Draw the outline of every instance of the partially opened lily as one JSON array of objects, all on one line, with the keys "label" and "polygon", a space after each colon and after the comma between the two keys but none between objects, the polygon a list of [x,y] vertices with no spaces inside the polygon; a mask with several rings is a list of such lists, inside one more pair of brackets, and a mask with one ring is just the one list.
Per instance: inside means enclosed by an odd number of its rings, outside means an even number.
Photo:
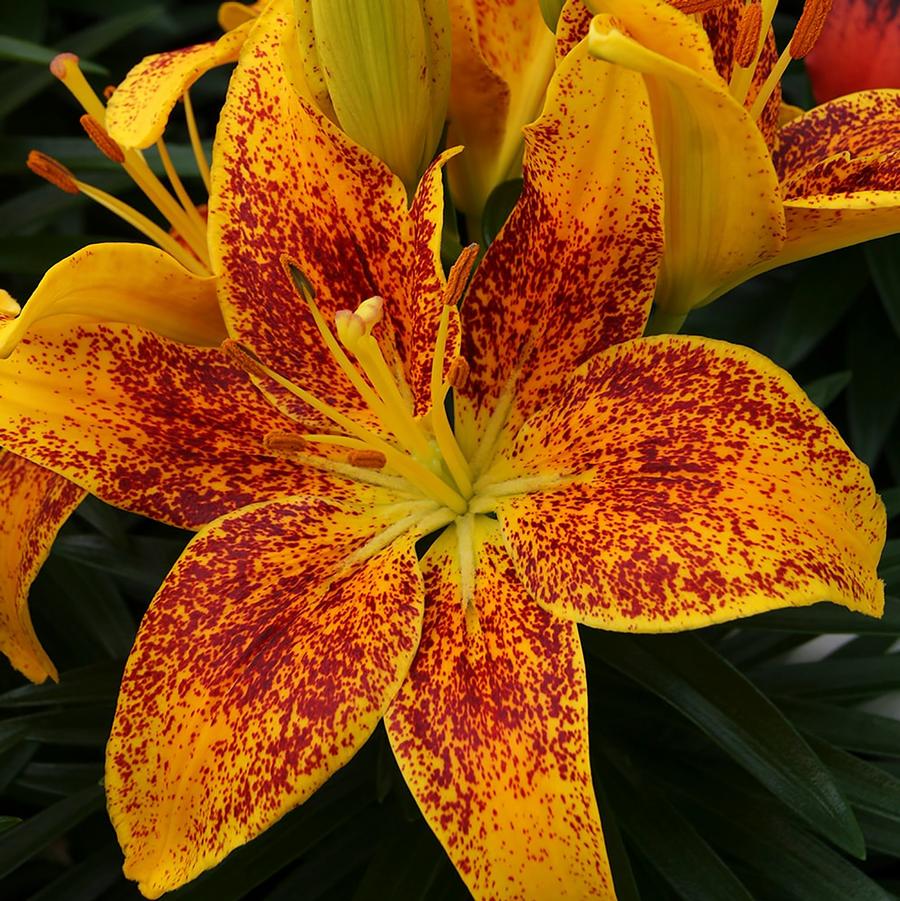
[{"label": "partially opened lily", "polygon": [[676,324],[691,308],[708,303],[746,279],[777,266],[900,230],[900,91],[867,91],[836,100],[807,112],[783,107],[779,128],[779,80],[790,59],[803,57],[815,42],[831,3],[809,0],[794,35],[779,57],[769,29],[777,0],[705,2],[693,6],[709,9],[700,17],[683,13],[661,0],[590,0],[589,6],[599,14],[590,25],[589,47],[594,55],[641,73],[649,96],[666,191],[666,251],[655,302]]},{"label": "partially opened lily", "polygon": [[[402,180],[337,129],[298,82],[293,2],[274,0],[251,33],[222,114],[212,175],[210,250],[228,335],[221,352],[97,316],[38,315],[0,371],[0,443],[112,503],[198,532],[158,593],[142,624],[125,673],[107,758],[108,808],[126,855],[125,871],[152,898],[188,881],[279,819],[350,759],[383,717],[402,772],[427,819],[475,897],[614,897],[588,761],[585,676],[575,622],[624,631],[672,631],[824,598],[878,616],[884,595],[874,571],[884,539],[884,512],[865,469],[788,375],[748,349],[683,336],[641,339],[662,249],[662,193],[648,105],[638,102],[640,75],[594,59],[582,43],[557,67],[542,116],[527,132],[523,198],[472,278],[460,315],[457,305],[475,256],[467,249],[446,280],[439,265],[442,157],[426,173],[409,208]],[[437,539],[419,561],[415,545],[426,535]],[[458,417],[451,423],[445,402],[452,391]]]}]

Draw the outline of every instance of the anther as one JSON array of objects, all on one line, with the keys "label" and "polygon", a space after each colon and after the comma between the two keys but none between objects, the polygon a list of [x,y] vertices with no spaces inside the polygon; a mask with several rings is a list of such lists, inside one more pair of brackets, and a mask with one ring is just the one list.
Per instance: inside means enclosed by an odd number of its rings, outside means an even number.
[{"label": "anther", "polygon": [[803,59],[813,48],[820,36],[832,6],[832,0],[807,0],[800,18],[789,45],[789,51],[792,59]]},{"label": "anther", "polygon": [[685,14],[694,14],[707,12],[722,4],[723,0],[671,0],[672,5]]},{"label": "anther", "polygon": [[744,68],[751,66],[756,57],[762,25],[762,11],[761,4],[755,0],[754,0],[743,8],[734,47],[734,64],[739,67]]},{"label": "anther", "polygon": [[267,434],[264,439],[264,444],[267,449],[276,453],[300,453],[308,450],[310,446],[308,442],[301,436],[294,433],[275,430]]},{"label": "anther", "polygon": [[80,190],[73,174],[68,168],[51,157],[39,151],[31,150],[25,164],[34,173],[67,193],[78,194]]},{"label": "anther", "polygon": [[107,158],[113,162],[121,164],[125,162],[125,155],[121,148],[110,136],[104,127],[92,116],[85,114],[80,117],[80,124],[90,139]]},{"label": "anther", "polygon": [[457,390],[463,388],[466,382],[469,374],[469,365],[465,358],[461,356],[457,356],[453,361],[448,371],[447,380],[450,385]]},{"label": "anther", "polygon": [[360,468],[380,470],[386,465],[387,460],[384,454],[375,450],[357,450],[350,453],[347,461],[352,465]]},{"label": "anther", "polygon": [[219,346],[222,353],[233,363],[245,371],[249,375],[261,379],[265,378],[266,374],[261,364],[256,360],[237,342],[232,339],[227,339]]},{"label": "anther", "polygon": [[479,250],[479,245],[473,243],[464,248],[454,263],[448,276],[444,297],[444,304],[449,306],[456,305],[460,300],[473,267],[476,261]]},{"label": "anther", "polygon": [[21,312],[21,307],[18,303],[7,291],[0,289],[0,320],[16,318]]}]

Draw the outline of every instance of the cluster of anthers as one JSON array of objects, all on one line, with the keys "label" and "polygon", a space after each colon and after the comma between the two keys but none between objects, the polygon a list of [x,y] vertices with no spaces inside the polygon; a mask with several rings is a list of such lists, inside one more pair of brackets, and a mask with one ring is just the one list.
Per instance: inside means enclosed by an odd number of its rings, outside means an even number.
[{"label": "cluster of anthers", "polygon": [[[192,272],[201,276],[211,275],[204,206],[192,201],[174,167],[169,150],[161,137],[156,144],[163,168],[171,186],[171,192],[152,170],[141,151],[121,147],[106,131],[106,105],[91,87],[80,69],[78,57],[71,53],[61,53],[51,62],[50,70],[68,89],[85,111],[79,120],[88,137],[109,160],[119,164],[168,223],[168,232],[124,201],[101,189],[79,179],[62,163],[40,151],[32,150],[26,162],[31,171],[67,193],[85,195],[120,217]],[[191,144],[199,172],[208,194],[210,183],[210,170],[200,138],[188,91],[182,97]],[[111,85],[104,92],[108,99],[116,89]]]}]

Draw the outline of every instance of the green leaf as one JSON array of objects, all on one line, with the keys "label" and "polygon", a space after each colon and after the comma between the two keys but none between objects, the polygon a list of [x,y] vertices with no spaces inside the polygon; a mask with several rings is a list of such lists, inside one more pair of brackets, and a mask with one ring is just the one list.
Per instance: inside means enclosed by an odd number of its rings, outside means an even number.
[{"label": "green leaf", "polygon": [[805,733],[817,736],[830,744],[849,750],[865,753],[900,758],[900,721],[857,709],[803,699],[778,698],[777,703],[794,724]]},{"label": "green leaf", "polygon": [[859,821],[865,837],[867,846],[872,850],[896,858],[900,858],[900,823],[894,818],[890,818],[870,813],[862,812],[859,816]]},{"label": "green leaf", "polygon": [[852,371],[844,370],[819,378],[803,387],[810,400],[821,409],[827,408],[849,384],[852,378]]},{"label": "green leaf", "polygon": [[[78,864],[67,869],[58,877],[28,899],[28,901],[97,901],[109,889],[121,879],[122,853],[116,844],[112,843],[99,848]],[[139,897],[135,891],[135,897]]]},{"label": "green leaf", "polygon": [[3,833],[22,822],[21,818],[12,816],[0,816],[0,833]]},{"label": "green leaf", "polygon": [[92,786],[47,808],[19,825],[5,832],[0,838],[0,877],[7,875],[23,863],[44,850],[46,846],[103,807],[104,797],[102,789],[98,786]]},{"label": "green leaf", "polygon": [[889,519],[896,517],[900,512],[900,486],[895,486],[881,491],[881,496],[886,508],[887,515]]},{"label": "green leaf", "polygon": [[889,585],[896,584],[900,584],[900,539],[892,539],[887,541],[883,550],[878,569],[879,576]]},{"label": "green leaf", "polygon": [[14,745],[23,740],[30,740],[42,743],[102,748],[106,744],[114,712],[113,707],[83,707],[76,710],[59,710],[7,719],[0,724],[0,750]]},{"label": "green leaf", "polygon": [[893,235],[874,241],[867,242],[863,247],[871,275],[885,310],[897,335],[900,336],[900,237]]},{"label": "green leaf", "polygon": [[770,693],[826,698],[863,698],[894,690],[900,682],[900,653],[875,657],[836,659],[828,658],[814,662],[787,664],[772,664],[760,667],[751,674],[755,685]]},{"label": "green leaf", "polygon": [[827,770],[787,719],[755,686],[703,641],[692,635],[644,636],[640,639],[593,630],[582,630],[582,640],[588,652],[638,682],[677,709],[816,830],[847,851],[859,857],[864,853],[863,839],[853,814]]},{"label": "green leaf", "polygon": [[486,202],[482,219],[482,238],[485,247],[489,247],[502,228],[516,204],[522,191],[523,181],[520,177],[503,182],[493,189]]},{"label": "green leaf", "polygon": [[[35,43],[0,33],[0,61],[20,62],[43,66],[48,66],[52,60],[60,51],[45,47]],[[80,67],[84,72],[102,75],[109,75],[109,71],[104,67],[86,60],[80,60]]]},{"label": "green leaf", "polygon": [[621,824],[631,840],[684,901],[752,901],[752,897],[743,885],[688,821],[658,792],[647,785],[636,770],[619,755],[607,755],[610,771],[614,765],[623,779],[607,778],[607,788]]},{"label": "green leaf", "polygon": [[841,606],[825,602],[807,607],[778,610],[758,615],[741,621],[740,629],[762,629],[783,632],[799,632],[811,634],[851,634],[900,635],[900,599],[889,597],[885,599],[884,615],[880,619],[850,611]]},{"label": "green leaf", "polygon": [[54,545],[54,554],[88,565],[106,573],[124,577],[139,585],[155,589],[167,574],[181,553],[189,536],[185,534],[171,537],[141,536],[132,538],[130,542],[131,550],[129,554],[116,553],[104,536],[87,534],[61,535]]},{"label": "green leaf", "polygon": [[31,684],[0,694],[0,708],[19,708],[23,707],[92,704],[103,702],[114,704],[117,696],[123,668],[123,662],[103,662],[63,673],[59,683],[47,682],[35,685]]},{"label": "green leaf", "polygon": [[103,768],[101,763],[34,762],[27,765],[15,782],[17,788],[29,793],[66,796],[71,795],[92,785],[98,784],[103,776]]},{"label": "green leaf", "polygon": [[619,819],[610,801],[604,782],[604,769],[595,757],[599,742],[591,742],[591,765],[594,776],[594,787],[601,819],[604,841],[613,878],[616,897],[617,901],[642,901],[635,878],[631,861],[619,825]]}]

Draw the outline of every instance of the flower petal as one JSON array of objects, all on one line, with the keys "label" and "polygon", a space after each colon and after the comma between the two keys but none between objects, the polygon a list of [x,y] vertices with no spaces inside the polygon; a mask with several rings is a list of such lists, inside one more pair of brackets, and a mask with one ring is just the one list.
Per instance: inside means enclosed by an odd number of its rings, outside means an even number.
[{"label": "flower petal", "polygon": [[260,0],[248,4],[230,1],[221,3],[218,10],[217,17],[219,24],[224,31],[230,31],[257,17],[265,6],[268,0]]},{"label": "flower petal", "polygon": [[622,631],[670,631],[703,626],[776,608],[828,600],[871,615],[881,615],[884,592],[875,572],[885,537],[885,514],[866,467],[852,455],[834,428],[786,373],[750,349],[701,338],[666,336],[623,344],[584,363],[555,404],[537,413],[502,452],[496,475],[503,478],[557,474],[559,485],[536,493],[501,498],[497,509],[516,569],[526,586],[549,611],[603,628]]},{"label": "flower petal", "polygon": [[463,144],[466,151],[449,166],[450,181],[455,203],[462,210],[479,216],[492,189],[501,182],[519,175],[522,156],[522,127],[537,117],[553,70],[553,37],[542,17],[539,4],[533,0],[511,0],[501,3],[490,0],[450,0],[453,46],[448,139],[450,145]]},{"label": "flower petal", "polygon": [[106,115],[106,128],[112,138],[125,148],[146,148],[155,143],[162,135],[170,114],[176,103],[195,81],[211,69],[236,60],[253,23],[252,20],[229,31],[217,40],[149,56],[132,68],[109,100]]},{"label": "flower petal", "polygon": [[[315,290],[317,303],[327,319],[340,309],[352,309],[374,294],[384,296],[387,320],[380,325],[386,345],[404,340],[391,335],[392,320],[404,324],[398,330],[408,335],[408,323],[423,310],[434,323],[420,332],[435,335],[444,281],[438,258],[442,212],[439,171],[433,167],[423,179],[420,195],[409,212],[404,185],[382,162],[353,143],[296,88],[304,90],[291,1],[275,0],[261,15],[232,82],[219,124],[209,219],[211,246],[220,281],[223,311],[231,333],[283,376],[346,410],[360,409],[362,403],[324,346],[306,306],[283,271],[282,259],[295,260]],[[426,348],[401,348],[411,371],[419,365],[408,357],[433,353],[433,343]]]},{"label": "flower petal", "polygon": [[57,672],[35,634],[28,608],[28,592],[32,582],[46,558],[59,529],[84,496],[84,491],[65,479],[8,451],[0,450],[0,544],[4,549],[0,562],[0,649],[9,659],[13,666],[34,682],[43,682],[47,677],[57,681]]},{"label": "flower petal", "polygon": [[164,583],[145,616],[125,672],[107,755],[106,783],[109,812],[126,856],[124,871],[151,899],[188,881],[267,828],[309,796],[352,757],[370,735],[405,676],[419,640],[424,592],[411,537],[399,540],[346,575],[339,571],[350,553],[362,546],[384,523],[373,512],[358,512],[327,502],[299,497],[245,508],[210,525],[195,537]]},{"label": "flower petal", "polygon": [[517,377],[516,402],[520,415],[526,415],[554,389],[577,363],[598,350],[642,333],[652,295],[662,246],[662,186],[656,160],[646,95],[639,75],[592,58],[583,42],[560,63],[550,85],[543,116],[526,130],[525,180],[522,196],[476,273],[462,308],[465,354],[471,367],[461,419],[464,436],[479,432],[471,418],[488,415],[511,378]]},{"label": "flower petal", "polygon": [[79,315],[102,321],[128,323],[146,328],[172,340],[203,346],[217,346],[226,338],[226,332],[216,297],[214,277],[203,278],[188,272],[169,255],[156,248],[141,244],[109,243],[88,246],[53,266],[43,278],[21,313],[16,319],[0,326],[0,356],[7,357],[27,331],[37,322],[57,315]]},{"label": "flower petal", "polygon": [[453,528],[440,537],[423,562],[427,600],[422,640],[409,676],[385,716],[389,738],[405,778],[424,815],[475,898],[615,898],[589,769],[584,665],[575,627],[542,611],[526,594],[513,571],[496,524],[480,516],[475,525],[475,604],[481,631],[471,631],[461,605],[460,562]]},{"label": "flower petal", "polygon": [[850,95],[821,105],[791,120],[780,129],[778,143],[773,159],[780,178],[785,180],[796,173],[838,154],[847,153],[852,157],[875,156],[900,150],[900,90],[872,90]]},{"label": "flower petal", "polygon": [[228,363],[219,351],[174,343],[134,327],[86,322],[80,317],[62,316],[38,322],[6,361],[0,361],[0,444],[76,483],[107,502],[185,528],[196,528],[229,511],[254,501],[303,492],[345,498],[353,484],[272,456],[264,447],[264,437],[272,430],[291,430],[293,425],[263,400],[246,374]]},{"label": "flower petal", "polygon": [[657,0],[597,0],[595,4],[621,21],[628,34],[596,19],[589,40],[592,51],[603,58],[643,73],[648,87],[665,186],[666,251],[655,301],[668,312],[683,313],[722,294],[721,286],[779,250],[786,234],[777,181],[766,142],[745,109],[732,98],[727,86],[717,74],[707,38],[695,21]]}]

